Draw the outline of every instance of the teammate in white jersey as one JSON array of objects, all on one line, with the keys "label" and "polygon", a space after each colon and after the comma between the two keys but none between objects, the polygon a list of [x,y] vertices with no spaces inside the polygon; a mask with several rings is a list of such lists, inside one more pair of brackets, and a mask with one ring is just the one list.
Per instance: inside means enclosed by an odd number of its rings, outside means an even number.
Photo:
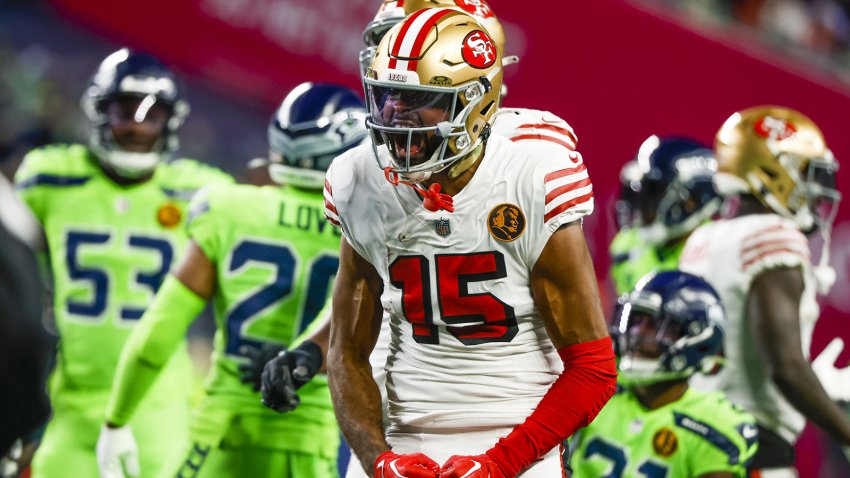
[{"label": "teammate in white jersey", "polygon": [[[793,447],[808,418],[846,445],[850,444],[850,421],[832,401],[829,392],[837,380],[818,379],[807,361],[812,334],[819,312],[815,294],[827,292],[831,283],[828,264],[829,233],[840,196],[835,187],[835,172],[839,167],[817,126],[803,114],[783,107],[767,106],[743,110],[732,115],[717,133],[716,150],[719,171],[714,181],[722,195],[739,197],[739,206],[732,218],[700,226],[688,240],[679,265],[682,270],[703,276],[716,288],[727,308],[728,321],[725,348],[729,364],[713,384],[754,415],[759,423],[760,447],[750,467],[766,477],[796,476]],[[820,230],[825,240],[820,266],[812,267],[806,233]]]},{"label": "teammate in white jersey", "polygon": [[[364,467],[376,476],[473,477],[554,476],[562,472],[556,447],[577,428],[590,421],[614,390],[614,361],[580,221],[593,210],[592,188],[580,154],[553,142],[515,142],[489,133],[501,86],[501,53],[485,30],[473,17],[452,9],[426,9],[407,17],[384,37],[365,79],[371,118],[372,147],[359,147],[335,160],[326,178],[326,215],[344,230],[340,269],[335,288],[329,364],[330,384],[341,427]],[[381,424],[380,396],[368,361],[380,324],[383,309],[389,313],[392,335],[386,369],[390,427],[385,437]]]}]

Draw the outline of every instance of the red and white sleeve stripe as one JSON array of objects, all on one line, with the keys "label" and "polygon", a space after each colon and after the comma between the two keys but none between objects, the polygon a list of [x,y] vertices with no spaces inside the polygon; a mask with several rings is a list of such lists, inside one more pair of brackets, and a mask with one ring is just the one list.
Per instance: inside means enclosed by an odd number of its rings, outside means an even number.
[{"label": "red and white sleeve stripe", "polygon": [[510,137],[511,140],[515,142],[526,140],[541,140],[551,142],[562,146],[571,151],[575,150],[577,146],[577,140],[573,131],[565,123],[563,126],[554,124],[537,123],[519,125]]},{"label": "red and white sleeve stripe", "polygon": [[575,153],[579,163],[570,167],[548,173],[544,176],[545,193],[544,223],[548,223],[552,219],[574,207],[588,202],[593,199],[592,185],[586,168],[579,155]]},{"label": "red and white sleeve stripe", "polygon": [[336,226],[341,226],[339,216],[333,201],[332,190],[330,183],[326,180],[325,180],[323,192],[324,196],[324,213],[327,220]]},{"label": "red and white sleeve stripe", "polygon": [[782,224],[758,231],[744,238],[741,250],[741,263],[744,270],[753,270],[772,265],[792,265],[810,261],[809,247],[804,235],[797,229]]}]

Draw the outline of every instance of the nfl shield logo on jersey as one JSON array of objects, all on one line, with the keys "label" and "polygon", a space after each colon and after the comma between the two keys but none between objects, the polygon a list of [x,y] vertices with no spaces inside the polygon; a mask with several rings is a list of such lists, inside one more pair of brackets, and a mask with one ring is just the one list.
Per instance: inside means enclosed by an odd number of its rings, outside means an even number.
[{"label": "nfl shield logo on jersey", "polygon": [[449,220],[445,218],[440,218],[435,221],[435,230],[438,235],[442,237],[446,237],[451,234],[451,229]]}]

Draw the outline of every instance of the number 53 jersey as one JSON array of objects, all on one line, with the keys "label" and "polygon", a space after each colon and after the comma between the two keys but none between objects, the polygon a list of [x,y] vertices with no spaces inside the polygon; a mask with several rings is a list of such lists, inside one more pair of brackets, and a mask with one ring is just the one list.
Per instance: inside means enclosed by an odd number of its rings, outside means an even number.
[{"label": "number 53 jersey", "polygon": [[[47,241],[54,286],[54,314],[60,341],[58,361],[51,380],[54,401],[59,395],[69,398],[76,392],[86,392],[88,407],[97,401],[90,393],[101,393],[104,407],[123,344],[187,241],[184,227],[189,198],[195,190],[209,183],[233,181],[226,173],[191,160],[182,160],[159,164],[151,181],[124,188],[106,177],[87,148],[80,145],[55,145],[28,153],[16,177],[16,187],[43,226]],[[186,385],[190,370],[187,354],[177,355],[156,385],[158,390],[146,401],[150,405],[158,399],[173,401],[176,391],[190,392]]]},{"label": "number 53 jersey", "polygon": [[554,230],[593,212],[592,186],[580,154],[555,142],[512,140],[494,134],[489,137],[480,165],[468,184],[454,198],[454,213],[427,211],[412,187],[390,185],[381,169],[388,164],[388,151],[379,147],[379,167],[370,146],[360,146],[335,159],[327,175],[325,194],[327,219],[340,224],[346,239],[357,252],[374,266],[384,281],[383,306],[390,318],[391,340],[386,368],[389,419],[396,429],[462,427],[472,425],[513,426],[528,417],[563,368],[536,309],[530,287],[530,271]]}]

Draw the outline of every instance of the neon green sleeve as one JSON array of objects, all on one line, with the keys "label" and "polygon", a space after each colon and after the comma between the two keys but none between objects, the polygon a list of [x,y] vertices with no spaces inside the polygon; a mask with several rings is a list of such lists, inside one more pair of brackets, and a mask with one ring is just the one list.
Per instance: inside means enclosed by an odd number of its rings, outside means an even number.
[{"label": "neon green sleeve", "polygon": [[15,175],[14,181],[18,195],[29,207],[35,217],[44,225],[45,211],[46,192],[43,187],[38,187],[38,179],[43,160],[44,153],[40,150],[35,150],[28,153],[23,160]]},{"label": "neon green sleeve", "polygon": [[157,293],[155,298],[130,336],[122,351],[111,392],[106,414],[106,420],[115,425],[121,426],[127,423],[161,370],[185,336],[190,324],[205,306],[205,300],[197,295],[171,274],[169,275]]}]

